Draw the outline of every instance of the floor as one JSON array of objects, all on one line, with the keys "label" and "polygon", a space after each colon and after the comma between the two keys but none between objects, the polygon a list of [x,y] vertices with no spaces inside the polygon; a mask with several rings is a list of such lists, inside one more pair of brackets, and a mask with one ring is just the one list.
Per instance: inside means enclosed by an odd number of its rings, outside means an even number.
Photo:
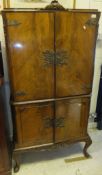
[{"label": "floor", "polygon": [[102,131],[97,130],[94,126],[89,129],[89,133],[92,139],[93,143],[88,150],[91,156],[92,157],[88,159],[84,159],[82,152],[83,144],[80,143],[68,146],[67,148],[61,148],[58,150],[39,152],[41,153],[37,152],[24,153],[22,156],[22,161],[20,171],[15,175],[88,175],[86,174],[93,175],[102,175]]}]

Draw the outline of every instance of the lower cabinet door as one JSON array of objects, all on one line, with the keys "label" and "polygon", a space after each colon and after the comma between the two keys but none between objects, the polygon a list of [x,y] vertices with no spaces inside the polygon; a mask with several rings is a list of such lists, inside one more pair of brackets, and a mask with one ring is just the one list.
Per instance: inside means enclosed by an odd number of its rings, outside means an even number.
[{"label": "lower cabinet door", "polygon": [[18,147],[23,147],[41,145],[46,144],[53,143],[53,129],[52,122],[54,114],[53,107],[53,103],[38,103],[40,104],[35,104],[21,105],[15,108],[15,119],[14,117],[15,126],[14,130],[17,132],[15,132],[16,140],[17,144],[15,145]]},{"label": "lower cabinet door", "polygon": [[78,99],[73,99],[58,101],[56,103],[56,116],[55,133],[55,141],[56,143],[59,142],[81,138],[81,136],[85,136],[87,133],[87,128],[89,113],[89,109],[90,99],[88,98],[82,98]]}]

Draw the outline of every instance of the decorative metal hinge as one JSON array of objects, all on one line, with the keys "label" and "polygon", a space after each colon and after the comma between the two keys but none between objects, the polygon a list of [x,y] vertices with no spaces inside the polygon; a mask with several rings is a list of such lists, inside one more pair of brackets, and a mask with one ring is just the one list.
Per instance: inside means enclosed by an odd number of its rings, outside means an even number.
[{"label": "decorative metal hinge", "polygon": [[84,85],[82,86],[86,89],[92,89],[92,85]]},{"label": "decorative metal hinge", "polygon": [[17,26],[21,24],[22,23],[16,20],[7,20],[7,26]]},{"label": "decorative metal hinge", "polygon": [[98,23],[97,18],[91,18],[84,24],[90,26],[94,26],[98,25]]},{"label": "decorative metal hinge", "polygon": [[27,94],[23,91],[17,91],[15,94],[16,98],[18,96],[25,96]]}]

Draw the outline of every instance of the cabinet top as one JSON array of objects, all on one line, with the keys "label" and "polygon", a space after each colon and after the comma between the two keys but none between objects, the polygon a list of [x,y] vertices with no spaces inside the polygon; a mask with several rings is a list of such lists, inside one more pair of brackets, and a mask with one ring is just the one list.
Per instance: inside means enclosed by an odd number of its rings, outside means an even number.
[{"label": "cabinet top", "polygon": [[56,12],[72,12],[77,13],[75,12],[84,13],[97,13],[101,12],[96,9],[67,9],[63,10],[62,8],[62,10],[58,10],[56,9],[50,10],[42,8],[7,8],[1,11],[3,12],[1,13],[6,12],[50,12],[48,13],[53,12],[51,13]]},{"label": "cabinet top", "polygon": [[14,8],[4,9],[3,12],[13,12],[11,11],[15,12],[19,12],[17,11],[22,12],[48,12],[46,13],[50,12],[54,13],[58,11],[62,12],[60,11],[69,12],[79,12],[84,13],[82,12],[87,13],[91,13],[89,12],[94,13],[98,12],[98,10],[96,9],[66,9],[56,0],[52,0],[52,2],[44,8],[35,8],[31,9],[33,8],[28,9],[26,8],[27,9],[23,8]]}]

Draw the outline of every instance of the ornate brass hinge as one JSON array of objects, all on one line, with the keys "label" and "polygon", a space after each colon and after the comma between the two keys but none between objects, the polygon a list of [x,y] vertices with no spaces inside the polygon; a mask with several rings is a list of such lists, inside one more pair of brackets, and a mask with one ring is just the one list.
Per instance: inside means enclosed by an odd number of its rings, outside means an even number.
[{"label": "ornate brass hinge", "polygon": [[90,85],[87,84],[82,86],[84,87],[82,88],[88,89],[92,89],[92,85],[88,84]]},{"label": "ornate brass hinge", "polygon": [[85,25],[92,26],[98,25],[98,23],[97,18],[90,18],[85,24]]},{"label": "ornate brass hinge", "polygon": [[27,94],[23,91],[17,91],[15,94],[16,97],[21,96],[25,96]]},{"label": "ornate brass hinge", "polygon": [[16,20],[7,20],[7,26],[17,26],[21,24],[22,23]]}]

